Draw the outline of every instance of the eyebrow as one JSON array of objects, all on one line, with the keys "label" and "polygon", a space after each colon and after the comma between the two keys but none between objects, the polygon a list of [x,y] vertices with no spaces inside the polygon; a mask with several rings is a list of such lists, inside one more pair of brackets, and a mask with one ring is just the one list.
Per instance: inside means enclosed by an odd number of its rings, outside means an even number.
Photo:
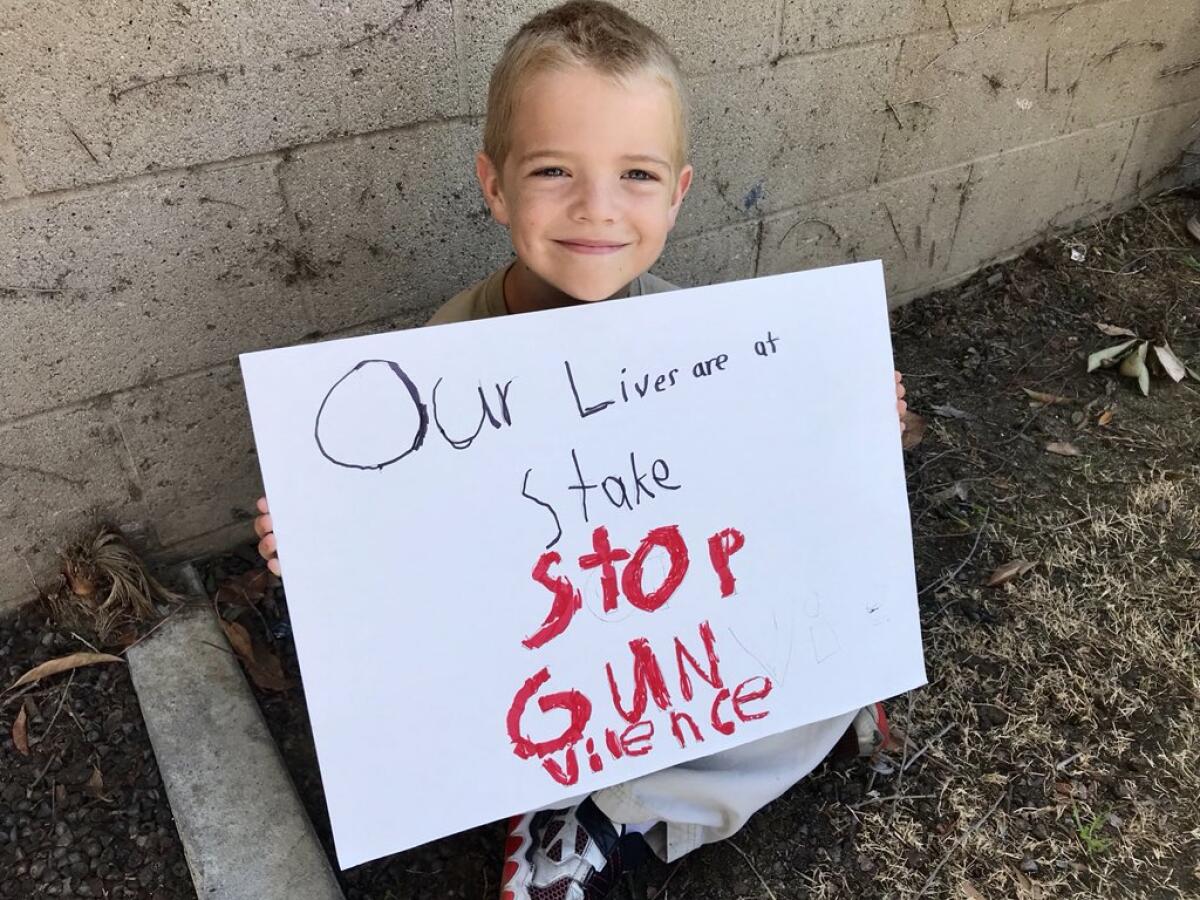
[{"label": "eyebrow", "polygon": [[[568,152],[551,149],[544,149],[531,152],[523,155],[519,161],[519,165],[524,165],[535,159],[543,157],[559,157],[568,156]],[[636,162],[653,162],[670,169],[670,163],[660,157],[649,154],[626,154],[620,158],[625,161]]]}]

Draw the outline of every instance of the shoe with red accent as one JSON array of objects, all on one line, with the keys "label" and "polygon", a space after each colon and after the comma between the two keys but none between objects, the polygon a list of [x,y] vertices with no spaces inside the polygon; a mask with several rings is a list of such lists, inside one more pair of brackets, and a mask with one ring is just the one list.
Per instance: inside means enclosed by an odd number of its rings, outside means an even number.
[{"label": "shoe with red accent", "polygon": [[623,826],[616,825],[589,799],[576,806],[557,810],[547,810],[514,817],[510,820],[500,894],[501,900],[602,900],[609,896],[621,874],[639,864],[647,855],[649,848],[641,834],[624,832]]},{"label": "shoe with red accent", "polygon": [[842,758],[861,757],[868,758],[892,746],[889,724],[882,703],[877,702],[860,710],[855,716],[846,732],[831,751],[834,756]]}]

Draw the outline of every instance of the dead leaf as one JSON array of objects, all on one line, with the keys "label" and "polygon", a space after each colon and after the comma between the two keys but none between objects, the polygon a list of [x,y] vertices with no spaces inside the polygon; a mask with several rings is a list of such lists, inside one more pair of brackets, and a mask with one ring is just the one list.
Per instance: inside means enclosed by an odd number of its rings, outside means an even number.
[{"label": "dead leaf", "polygon": [[102,663],[123,663],[124,659],[110,654],[89,652],[81,652],[50,660],[35,667],[21,676],[8,690],[13,689],[65,671],[85,666]]},{"label": "dead leaf", "polygon": [[29,756],[30,752],[28,741],[27,724],[27,713],[24,705],[22,703],[12,728],[12,735],[15,747],[23,755]]},{"label": "dead leaf", "polygon": [[1031,406],[1069,405],[1074,402],[1072,399],[1057,395],[1031,390],[1027,388],[1021,388],[1031,398]]},{"label": "dead leaf", "polygon": [[904,450],[911,450],[920,444],[924,438],[927,425],[926,420],[918,414],[908,411],[904,415],[903,419],[905,427],[902,435],[902,446]]},{"label": "dead leaf", "polygon": [[101,771],[97,766],[93,765],[93,772],[84,786],[84,790],[90,795],[99,799],[104,799],[104,783]]},{"label": "dead leaf", "polygon": [[269,650],[256,644],[248,631],[241,624],[220,619],[221,623],[231,646],[242,662],[251,680],[263,690],[276,691],[285,691],[289,685],[277,656]]},{"label": "dead leaf", "polygon": [[1123,343],[1093,353],[1089,356],[1087,369],[1089,373],[1100,367],[1107,367],[1116,363],[1137,341],[1130,340]]},{"label": "dead leaf", "polygon": [[986,900],[986,898],[970,881],[963,879],[960,883],[959,888],[966,900]]},{"label": "dead leaf", "polygon": [[76,596],[86,599],[92,599],[96,592],[97,573],[93,567],[85,566],[69,558],[65,562],[64,573],[70,589]]},{"label": "dead leaf", "polygon": [[1180,382],[1187,374],[1187,369],[1174,353],[1166,342],[1161,345],[1155,345],[1154,350],[1157,358],[1167,375],[1176,383]]},{"label": "dead leaf", "polygon": [[1046,452],[1058,455],[1074,457],[1081,455],[1080,451],[1072,444],[1067,442],[1051,442],[1045,447]]},{"label": "dead leaf", "polygon": [[218,603],[233,603],[240,602],[252,605],[263,599],[270,584],[270,572],[265,568],[250,570],[240,575],[227,578],[219,585],[214,599]]},{"label": "dead leaf", "polygon": [[973,415],[948,404],[944,405],[937,405],[932,407],[932,412],[939,417],[968,420],[976,418]]},{"label": "dead leaf", "polygon": [[1137,348],[1123,359],[1119,368],[1120,374],[1126,377],[1136,379],[1144,396],[1148,396],[1150,387],[1149,377],[1149,371],[1146,365],[1147,354],[1149,346],[1148,342],[1143,341],[1139,343]]},{"label": "dead leaf", "polygon": [[1119,337],[1124,336],[1136,338],[1136,333],[1127,328],[1096,322],[1096,327],[1107,336],[1114,337]]},{"label": "dead leaf", "polygon": [[1002,585],[1021,575],[1025,574],[1036,566],[1036,563],[1020,559],[1003,564],[994,571],[986,583],[987,587],[994,587]]},{"label": "dead leaf", "polygon": [[940,504],[952,499],[956,499],[963,502],[968,502],[968,491],[962,481],[957,481],[948,487],[938,491],[931,495],[930,501],[935,504]]},{"label": "dead leaf", "polygon": [[1097,421],[1098,425],[1103,427],[1109,425],[1113,421],[1114,415],[1113,411],[1110,409],[1106,409],[1099,417]]}]

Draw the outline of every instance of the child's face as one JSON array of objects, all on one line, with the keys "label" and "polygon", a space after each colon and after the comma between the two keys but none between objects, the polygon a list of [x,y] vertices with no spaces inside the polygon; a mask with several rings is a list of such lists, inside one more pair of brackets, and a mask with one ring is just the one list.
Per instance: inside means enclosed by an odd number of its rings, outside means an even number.
[{"label": "child's face", "polygon": [[476,162],[485,197],[495,218],[510,229],[513,246],[519,259],[546,283],[579,300],[592,301],[608,298],[652,266],[661,253],[692,178],[692,166],[674,173],[671,163],[678,140],[668,88],[650,74],[637,76],[624,85],[591,69],[543,72],[533,77],[520,96],[513,121],[509,155],[500,173],[482,152]]}]

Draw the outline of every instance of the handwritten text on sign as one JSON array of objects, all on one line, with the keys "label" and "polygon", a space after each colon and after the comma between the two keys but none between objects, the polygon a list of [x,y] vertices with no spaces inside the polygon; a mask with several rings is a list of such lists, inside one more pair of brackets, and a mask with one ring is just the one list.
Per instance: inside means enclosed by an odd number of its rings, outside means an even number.
[{"label": "handwritten text on sign", "polygon": [[246,355],[243,367],[340,862],[350,865],[489,820],[601,788],[851,709],[923,682],[885,303],[878,264],[862,264],[577,308]]}]

